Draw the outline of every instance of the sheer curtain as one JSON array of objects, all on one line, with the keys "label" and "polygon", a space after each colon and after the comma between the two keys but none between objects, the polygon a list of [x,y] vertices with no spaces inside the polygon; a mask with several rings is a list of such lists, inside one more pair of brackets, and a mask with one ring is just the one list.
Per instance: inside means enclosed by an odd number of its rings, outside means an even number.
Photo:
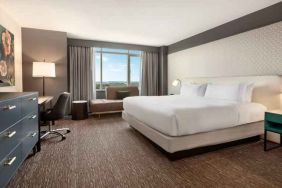
[{"label": "sheer curtain", "polygon": [[148,96],[150,96],[159,95],[158,88],[158,80],[159,68],[158,56],[159,56],[157,52],[142,52],[142,60],[141,79],[141,95]]},{"label": "sheer curtain", "polygon": [[69,57],[70,85],[71,101],[76,100],[84,100],[89,101],[93,99],[95,99],[96,94],[95,79],[95,48],[87,47],[69,46]]}]

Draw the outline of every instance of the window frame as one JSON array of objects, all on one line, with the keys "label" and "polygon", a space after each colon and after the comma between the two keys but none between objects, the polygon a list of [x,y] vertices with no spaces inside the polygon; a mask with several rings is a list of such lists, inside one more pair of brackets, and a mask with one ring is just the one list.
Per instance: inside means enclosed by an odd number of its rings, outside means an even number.
[{"label": "window frame", "polygon": [[[100,67],[100,81],[96,81],[95,86],[96,89],[96,84],[99,83],[100,88],[95,90],[98,91],[105,91],[105,87],[103,90],[102,86],[103,88],[103,54],[110,54],[123,55],[127,55],[127,86],[129,86],[131,82],[131,77],[130,79],[131,74],[131,70],[130,59],[132,57],[140,57],[140,64],[141,62],[141,55],[142,51],[141,50],[139,56],[138,54],[130,53],[131,50],[127,50],[127,52],[111,52],[103,51],[103,48],[96,48],[94,53],[96,57],[97,52],[98,53],[100,54],[100,63],[99,61]],[[95,68],[95,73],[96,71],[96,66]],[[139,82],[140,84],[140,79]],[[124,50],[123,48],[122,50]],[[94,58],[96,58],[95,56]],[[96,61],[95,62],[96,64]]]}]

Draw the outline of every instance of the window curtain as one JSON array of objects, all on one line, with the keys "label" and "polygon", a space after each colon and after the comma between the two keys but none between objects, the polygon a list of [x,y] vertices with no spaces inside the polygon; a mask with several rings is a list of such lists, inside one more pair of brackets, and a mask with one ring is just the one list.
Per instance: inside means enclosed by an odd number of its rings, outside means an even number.
[{"label": "window curtain", "polygon": [[159,95],[158,88],[159,82],[158,84],[159,71],[158,69],[159,65],[158,56],[159,56],[157,52],[142,52],[142,60],[141,79],[141,95],[146,96],[152,96]]},{"label": "window curtain", "polygon": [[95,58],[94,57],[95,49],[90,47],[85,47],[69,46],[69,59],[70,83],[71,101],[76,100],[84,100],[89,101],[93,99],[95,99],[96,95],[95,79],[94,72],[95,74],[95,61],[94,63]]}]

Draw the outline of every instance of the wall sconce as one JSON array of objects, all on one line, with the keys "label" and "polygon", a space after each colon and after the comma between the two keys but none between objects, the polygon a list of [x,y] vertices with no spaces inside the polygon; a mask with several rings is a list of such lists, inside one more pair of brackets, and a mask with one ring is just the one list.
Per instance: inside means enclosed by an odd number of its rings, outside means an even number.
[{"label": "wall sconce", "polygon": [[180,79],[176,79],[172,82],[172,86],[177,87],[178,85],[181,86],[181,80]]}]

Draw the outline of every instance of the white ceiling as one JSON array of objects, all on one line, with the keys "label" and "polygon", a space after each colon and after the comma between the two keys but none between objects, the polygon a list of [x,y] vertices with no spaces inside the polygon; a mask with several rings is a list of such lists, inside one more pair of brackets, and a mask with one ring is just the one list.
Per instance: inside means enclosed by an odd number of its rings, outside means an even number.
[{"label": "white ceiling", "polygon": [[276,3],[280,2],[280,0],[0,0],[0,7],[13,17],[22,27],[27,27],[52,30],[64,31],[68,33],[68,37],[86,39],[139,44],[157,46],[168,45],[230,21],[261,9]]}]

